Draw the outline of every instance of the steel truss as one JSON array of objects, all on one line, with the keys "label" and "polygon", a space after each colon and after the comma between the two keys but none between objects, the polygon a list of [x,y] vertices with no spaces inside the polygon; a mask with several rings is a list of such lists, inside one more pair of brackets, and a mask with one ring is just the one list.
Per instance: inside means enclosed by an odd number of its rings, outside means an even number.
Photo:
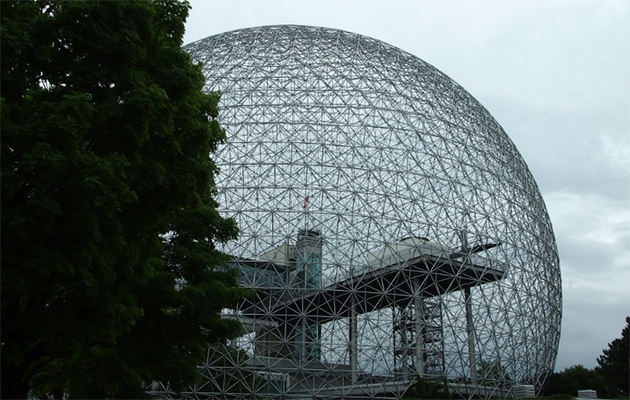
[{"label": "steel truss", "polygon": [[[560,335],[561,305],[561,278],[555,239],[541,194],[522,157],[498,123],[467,91],[435,68],[412,55],[377,40],[338,30],[299,26],[270,26],[233,31],[204,39],[185,47],[207,76],[207,91],[222,91],[220,121],[229,138],[214,157],[221,170],[217,183],[222,214],[236,219],[241,231],[239,239],[224,246],[240,273],[242,285],[255,289],[256,298],[244,301],[237,310],[228,310],[225,317],[241,319],[247,334],[229,345],[211,348],[200,368],[202,380],[182,396],[189,398],[308,398],[370,398],[400,395],[416,377],[446,380],[452,390],[467,398],[509,395],[517,383],[539,387],[553,369]],[[150,393],[164,397],[174,396],[165,385],[156,385]]]}]

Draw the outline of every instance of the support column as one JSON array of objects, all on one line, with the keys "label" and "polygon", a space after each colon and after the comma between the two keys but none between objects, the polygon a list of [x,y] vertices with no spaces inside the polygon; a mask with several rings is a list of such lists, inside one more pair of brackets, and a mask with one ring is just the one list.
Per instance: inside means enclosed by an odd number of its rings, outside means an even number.
[{"label": "support column", "polygon": [[470,373],[471,384],[476,385],[477,383],[476,359],[475,342],[475,335],[473,319],[472,308],[471,295],[470,288],[464,288],[464,295],[466,315],[468,342],[469,357]]},{"label": "support column", "polygon": [[415,333],[415,361],[416,371],[421,377],[424,373],[424,350],[423,329],[424,325],[423,321],[424,317],[423,308],[423,300],[420,288],[420,279],[419,277],[414,280],[414,291],[415,325],[414,329]]},{"label": "support column", "polygon": [[302,316],[301,320],[300,339],[300,360],[303,364],[304,363],[306,362],[308,358],[307,353],[308,348],[307,347],[307,336],[306,331],[308,326],[306,322],[306,318]]},{"label": "support column", "polygon": [[405,309],[401,309],[400,314],[400,332],[402,351],[402,355],[401,359],[403,379],[407,382],[409,379],[409,371],[408,360],[411,347],[408,339],[409,339],[409,331],[408,318],[412,308],[408,307]]},{"label": "support column", "polygon": [[357,311],[356,298],[354,294],[351,294],[350,300],[351,302],[350,314],[349,327],[349,345],[350,361],[352,381],[353,384],[357,382],[358,372],[358,334]]}]

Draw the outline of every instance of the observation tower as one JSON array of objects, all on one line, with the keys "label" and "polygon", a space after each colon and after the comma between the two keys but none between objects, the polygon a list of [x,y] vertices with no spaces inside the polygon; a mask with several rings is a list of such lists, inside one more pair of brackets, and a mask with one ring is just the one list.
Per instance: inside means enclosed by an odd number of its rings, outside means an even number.
[{"label": "observation tower", "polygon": [[[184,48],[203,69],[207,91],[222,91],[220,121],[229,139],[213,157],[221,169],[217,182],[220,213],[238,221],[240,237],[223,248],[239,271],[241,284],[256,294],[223,316],[240,320],[247,334],[224,346],[213,346],[200,366],[201,381],[181,395],[188,398],[397,398],[417,379],[447,387],[452,395],[466,398],[508,397],[525,384],[538,390],[554,367],[560,335],[561,307],[561,275],[554,233],[540,192],[519,151],[488,111],[456,82],[417,57],[378,40],[339,30],[301,26],[266,26],[224,33],[189,44]],[[152,393],[164,397],[174,396],[164,384]]]}]

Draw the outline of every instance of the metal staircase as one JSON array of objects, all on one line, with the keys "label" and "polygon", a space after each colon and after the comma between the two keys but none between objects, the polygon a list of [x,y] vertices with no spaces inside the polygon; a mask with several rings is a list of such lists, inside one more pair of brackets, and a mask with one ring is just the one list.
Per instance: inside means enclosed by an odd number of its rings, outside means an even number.
[{"label": "metal staircase", "polygon": [[417,305],[411,304],[405,308],[393,306],[393,314],[394,368],[396,373],[403,379],[414,379],[416,374],[429,379],[444,376],[444,342],[441,303],[438,297],[431,298],[423,298],[418,303],[422,309],[417,311]]}]

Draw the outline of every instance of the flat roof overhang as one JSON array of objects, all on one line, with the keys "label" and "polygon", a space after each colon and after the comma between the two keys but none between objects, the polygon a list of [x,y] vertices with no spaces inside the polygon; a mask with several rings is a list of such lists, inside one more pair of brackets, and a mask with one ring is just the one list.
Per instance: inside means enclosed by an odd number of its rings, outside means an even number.
[{"label": "flat roof overhang", "polygon": [[426,254],[412,260],[367,271],[334,284],[320,289],[290,287],[257,289],[257,299],[248,299],[241,303],[239,310],[242,316],[250,318],[287,322],[298,319],[306,319],[307,322],[320,323],[351,317],[353,301],[356,314],[362,314],[393,306],[406,307],[416,298],[421,297],[427,298],[449,293],[500,280],[504,275],[503,271],[485,266],[472,264],[463,260],[453,260]]}]

